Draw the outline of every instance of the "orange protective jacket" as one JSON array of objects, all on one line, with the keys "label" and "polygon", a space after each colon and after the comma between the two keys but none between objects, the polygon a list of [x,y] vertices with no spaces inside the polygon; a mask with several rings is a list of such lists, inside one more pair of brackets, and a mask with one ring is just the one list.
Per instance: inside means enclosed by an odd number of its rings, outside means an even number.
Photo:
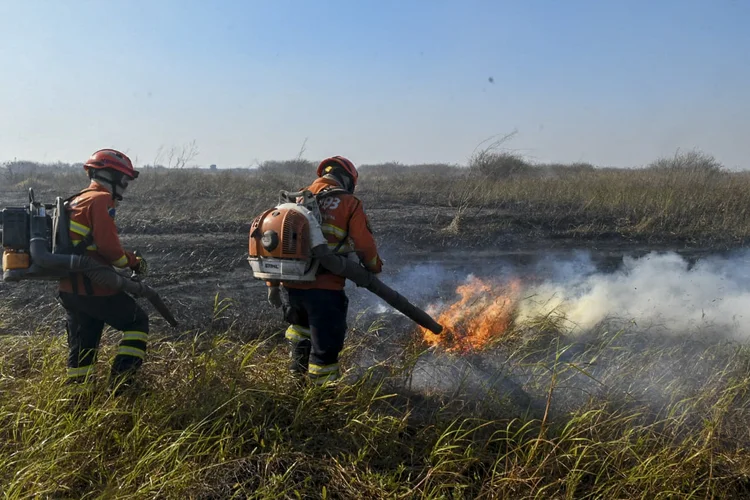
[{"label": "orange protective jacket", "polygon": [[[94,237],[86,248],[85,255],[107,265],[123,268],[129,267],[133,269],[137,268],[138,262],[134,254],[123,249],[114,220],[115,214],[115,203],[110,192],[98,184],[92,181],[89,187],[74,197],[70,202],[70,235],[71,241],[75,246],[90,234]],[[117,291],[103,287],[84,278],[83,273],[75,273],[76,284],[69,278],[60,279],[59,291],[86,295],[91,294],[97,296],[115,295]]]},{"label": "orange protective jacket", "polygon": [[[328,242],[330,248],[338,253],[355,252],[364,266],[372,272],[377,273],[381,272],[383,263],[378,253],[376,243],[373,236],[368,219],[364,211],[362,202],[352,194],[339,192],[319,199],[319,205],[322,218],[321,228]],[[342,290],[345,285],[345,278],[333,274],[324,270],[317,277],[314,282],[286,282],[282,284],[287,288]],[[327,177],[319,177],[307,189],[314,194],[319,194],[324,190],[341,187],[336,181]]]}]

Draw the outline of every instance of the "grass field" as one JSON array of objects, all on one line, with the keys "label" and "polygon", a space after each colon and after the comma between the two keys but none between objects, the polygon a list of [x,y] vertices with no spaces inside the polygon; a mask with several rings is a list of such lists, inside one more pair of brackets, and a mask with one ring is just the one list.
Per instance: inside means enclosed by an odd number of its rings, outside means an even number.
[{"label": "grass field", "polygon": [[[273,162],[251,172],[145,169],[116,216],[126,245],[143,249],[154,271],[149,281],[160,290],[182,324],[174,331],[152,313],[153,332],[139,392],[113,399],[102,386],[89,394],[71,394],[63,383],[66,346],[53,286],[44,283],[0,284],[0,493],[11,498],[750,498],[750,349],[713,331],[665,335],[630,318],[609,318],[584,332],[570,333],[561,314],[549,313],[513,322],[480,351],[457,353],[429,347],[414,324],[371,307],[354,291],[342,382],[326,389],[300,385],[285,371],[284,324],[265,302],[263,286],[248,277],[244,257],[250,220],[283,190],[304,186],[314,168],[308,161]],[[682,154],[639,169],[608,169],[582,165],[533,165],[509,153],[487,151],[474,156],[469,167],[380,165],[362,168],[360,193],[387,261],[384,281],[395,280],[418,264],[429,264],[441,251],[534,248],[542,261],[553,248],[640,250],[662,248],[719,251],[743,247],[750,227],[745,211],[750,202],[750,175],[727,171],[703,153]],[[74,192],[85,182],[79,169],[12,165],[0,173],[2,206],[22,203],[26,187],[34,187],[39,198]],[[98,370],[104,375],[119,334],[107,330]],[[450,301],[456,282],[434,293]]]},{"label": "grass field", "polygon": [[[409,375],[429,368],[429,354],[421,354],[422,368],[415,367],[416,346],[406,346],[401,356],[387,360],[334,388],[298,387],[286,372],[283,351],[267,340],[242,341],[227,334],[174,341],[156,338],[143,378],[150,391],[132,397],[113,399],[101,388],[90,397],[66,393],[60,377],[66,351],[60,336],[3,337],[0,367],[0,480],[6,498],[50,497],[87,498],[603,498],[743,498],[750,494],[750,439],[747,426],[750,352],[744,347],[683,342],[655,344],[629,330],[597,331],[584,347],[540,326],[511,335],[492,351],[514,367],[534,405],[529,406],[499,379],[482,388],[453,378],[454,387],[448,393],[410,390]],[[344,358],[350,359],[360,346],[351,344]],[[679,367],[685,362],[694,368],[688,376]],[[640,342],[642,350],[633,352],[629,347]]]},{"label": "grass field", "polygon": [[[559,165],[535,165],[508,153],[487,151],[474,157],[468,167],[441,165],[402,166],[398,164],[363,166],[358,192],[372,216],[374,226],[383,232],[400,231],[392,217],[375,217],[376,212],[401,210],[410,240],[447,244],[459,233],[441,231],[458,217],[463,234],[490,233],[495,237],[511,234],[580,239],[622,239],[650,243],[671,243],[729,247],[744,244],[750,231],[747,213],[750,200],[750,176],[745,172],[730,172],[704,153],[690,152],[659,160],[645,167],[630,169],[596,168],[587,164]],[[315,164],[302,160],[269,163],[257,169],[210,172],[191,169],[147,169],[134,185],[118,219],[124,232],[183,232],[186,223],[194,229],[219,231],[244,229],[254,213],[276,200],[279,189],[296,189],[308,183]],[[83,181],[79,169],[53,169],[33,166],[25,169],[41,173],[22,174],[0,173],[6,179],[4,191],[18,193],[28,186],[35,186],[40,194],[75,193]]]}]

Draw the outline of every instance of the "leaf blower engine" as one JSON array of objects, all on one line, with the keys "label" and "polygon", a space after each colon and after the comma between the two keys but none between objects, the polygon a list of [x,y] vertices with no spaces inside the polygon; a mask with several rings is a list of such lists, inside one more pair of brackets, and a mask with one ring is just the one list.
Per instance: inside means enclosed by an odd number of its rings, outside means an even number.
[{"label": "leaf blower engine", "polygon": [[[165,319],[174,327],[178,324],[155,290],[144,283],[129,278],[118,272],[113,268],[84,255],[84,250],[78,251],[72,242],[69,233],[68,201],[58,196],[54,204],[43,204],[35,200],[33,189],[29,189],[29,204],[24,207],[8,207],[0,211],[0,239],[3,248],[2,267],[4,282],[17,282],[25,280],[56,281],[73,273],[83,273],[96,283],[106,287],[148,299]],[[83,247],[90,243],[84,239]]]},{"label": "leaf blower engine", "polygon": [[74,255],[73,245],[69,237],[67,212],[64,199],[57,197],[55,204],[45,204],[35,201],[33,189],[29,189],[29,204],[24,207],[14,207],[4,208],[0,214],[0,219],[3,253],[3,282],[16,282],[24,280],[54,281],[69,275],[72,271],[81,271],[90,260],[80,255]]},{"label": "leaf blower engine", "polygon": [[314,281],[321,268],[352,281],[358,286],[365,288],[420,325],[437,334],[442,333],[442,327],[424,311],[410,303],[407,299],[386,285],[359,263],[344,254],[333,253],[321,229],[322,219],[318,204],[318,198],[308,190],[298,192],[281,191],[279,204],[256,217],[252,222],[249,235],[249,252],[248,261],[256,279],[274,282],[307,282]]}]

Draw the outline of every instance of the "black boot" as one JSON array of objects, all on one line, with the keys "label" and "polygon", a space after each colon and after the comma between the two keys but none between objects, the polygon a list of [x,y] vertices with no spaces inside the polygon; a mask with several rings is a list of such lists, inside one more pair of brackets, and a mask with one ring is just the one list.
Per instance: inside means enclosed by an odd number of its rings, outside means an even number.
[{"label": "black boot", "polygon": [[306,375],[308,370],[309,358],[311,350],[311,341],[307,339],[291,343],[289,371],[296,375]]},{"label": "black boot", "polygon": [[109,379],[109,389],[114,396],[120,396],[131,390],[134,386],[135,382],[135,371],[132,370],[121,373],[112,372]]},{"label": "black boot", "polygon": [[141,365],[140,362],[133,362],[129,360],[124,361],[118,357],[114,361],[110,374],[109,381],[109,389],[115,396],[119,396],[127,392],[131,392],[136,385],[136,375]]}]

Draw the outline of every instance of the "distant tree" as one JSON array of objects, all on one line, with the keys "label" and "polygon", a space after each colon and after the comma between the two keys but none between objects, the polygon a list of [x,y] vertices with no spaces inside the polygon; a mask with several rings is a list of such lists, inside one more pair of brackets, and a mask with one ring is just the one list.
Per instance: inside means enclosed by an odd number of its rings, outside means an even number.
[{"label": "distant tree", "polygon": [[198,156],[199,152],[195,139],[190,142],[180,147],[173,146],[169,150],[165,150],[163,146],[158,149],[156,156],[153,162],[154,165],[166,163],[165,167],[170,168],[183,169]]}]

